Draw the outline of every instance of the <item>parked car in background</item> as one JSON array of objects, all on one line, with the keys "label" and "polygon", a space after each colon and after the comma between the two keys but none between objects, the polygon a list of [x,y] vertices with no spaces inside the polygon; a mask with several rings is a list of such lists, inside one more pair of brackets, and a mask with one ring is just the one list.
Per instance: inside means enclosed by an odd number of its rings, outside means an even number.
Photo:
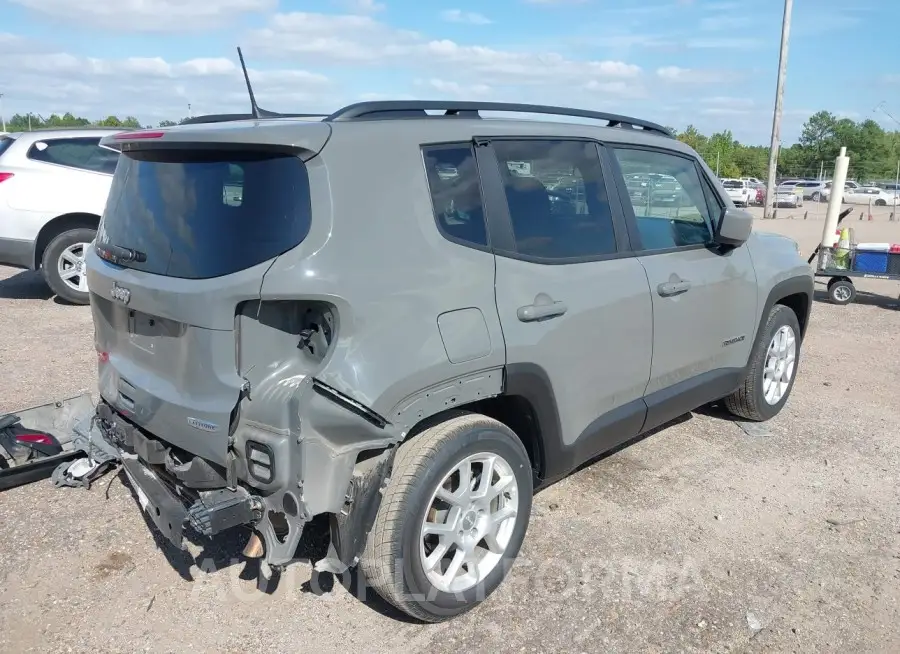
[{"label": "parked car in background", "polygon": [[799,181],[793,185],[794,191],[802,195],[804,200],[811,200],[817,202],[825,200],[824,192],[830,182],[818,180],[812,180],[810,181]]},{"label": "parked car in background", "polygon": [[120,129],[71,128],[13,133],[0,137],[0,264],[41,271],[50,289],[63,300],[78,304],[87,304],[89,299],[84,263],[85,251],[94,238],[107,199],[119,152],[99,144],[102,137],[124,131]]},{"label": "parked car in background", "polygon": [[757,205],[763,206],[766,202],[766,198],[767,190],[765,185],[761,182],[757,182],[755,183],[751,182],[751,188],[755,189],[756,194],[753,203]]},{"label": "parked car in background", "polygon": [[742,180],[726,178],[721,182],[733,204],[747,207],[756,200],[757,194],[755,189],[751,189],[750,182]]},{"label": "parked car in background", "polygon": [[843,197],[843,204],[883,206],[893,205],[895,202],[900,203],[896,193],[892,191],[888,191],[874,186],[869,187],[849,188],[844,190]]},{"label": "parked car in background", "polygon": [[803,206],[803,198],[802,193],[798,193],[793,186],[789,185],[787,186],[780,186],[776,188],[775,201],[775,206],[780,207],[786,207],[797,208]]}]

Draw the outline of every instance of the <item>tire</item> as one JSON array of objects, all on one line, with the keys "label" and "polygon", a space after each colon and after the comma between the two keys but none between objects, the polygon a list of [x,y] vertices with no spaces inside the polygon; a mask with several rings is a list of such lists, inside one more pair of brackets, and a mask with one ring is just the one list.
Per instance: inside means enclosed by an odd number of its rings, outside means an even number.
[{"label": "tire", "polygon": [[[724,400],[725,408],[735,416],[746,420],[761,422],[775,417],[781,410],[789,397],[796,377],[800,356],[801,343],[799,322],[795,313],[788,307],[776,304],[772,308],[751,352],[749,371],[741,387]],[[772,352],[776,336],[782,334],[792,339],[792,345],[786,348],[786,354],[793,349],[793,359],[789,362],[785,359],[779,359],[775,372],[782,369],[788,378],[785,387],[783,377],[780,382],[769,382],[766,378],[767,363],[775,356]],[[766,395],[769,390],[777,390],[781,394],[774,393],[767,399]],[[777,389],[771,388],[777,383]]]},{"label": "tire", "polygon": [[[89,303],[89,296],[84,275],[84,251],[96,236],[96,230],[87,228],[77,228],[61,233],[49,242],[42,256],[42,271],[45,281],[53,292],[60,298],[70,303],[78,305],[85,305]],[[81,274],[64,280],[62,273],[80,264],[81,268]],[[80,262],[77,255],[81,251]]]},{"label": "tire", "polygon": [[[468,611],[485,599],[500,585],[516,557],[526,534],[531,508],[533,490],[531,463],[519,438],[504,424],[479,414],[464,413],[456,415],[418,434],[400,446],[387,488],[360,561],[360,568],[369,585],[389,603],[411,616],[425,622],[440,622]],[[481,455],[499,457],[494,469],[500,472],[494,485],[498,487],[501,479],[515,479],[515,491],[504,490],[497,499],[510,493],[513,499],[503,500],[517,505],[514,523],[509,527],[510,518],[501,521],[499,540],[507,546],[494,554],[495,563],[478,582],[466,587],[439,588],[425,570],[423,556],[436,551],[438,535],[423,536],[426,515],[431,515],[430,523],[453,519],[454,507],[435,496],[445,477],[471,457]],[[478,521],[488,520],[493,509],[489,507],[486,513],[477,515],[463,506],[457,509],[453,534],[441,537],[447,548],[436,572],[448,572],[442,565],[450,553],[462,552],[455,544],[458,534],[457,527],[469,529],[469,544],[480,536]],[[481,480],[477,465],[469,465],[477,494]],[[432,505],[450,507],[446,515],[431,514]],[[450,486],[459,481],[459,477],[450,477]],[[466,581],[457,576],[457,584]],[[466,565],[467,575],[473,571]],[[498,461],[506,461],[506,468]]]},{"label": "tire", "polygon": [[876,206],[887,206],[887,202],[883,199],[879,199],[874,202],[875,207]]},{"label": "tire", "polygon": [[821,202],[822,200],[822,194],[817,191],[812,194],[811,199],[812,201],[817,202]]},{"label": "tire", "polygon": [[855,299],[856,293],[855,285],[850,280],[837,280],[829,283],[828,288],[828,293],[830,301],[834,304],[839,305],[845,305],[849,304]]}]

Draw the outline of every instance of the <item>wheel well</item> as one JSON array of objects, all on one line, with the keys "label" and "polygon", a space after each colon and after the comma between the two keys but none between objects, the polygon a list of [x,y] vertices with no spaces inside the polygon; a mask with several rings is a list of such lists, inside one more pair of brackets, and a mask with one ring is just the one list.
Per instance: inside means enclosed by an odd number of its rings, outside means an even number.
[{"label": "wheel well", "polygon": [[783,305],[791,309],[797,317],[800,327],[801,336],[805,335],[808,320],[810,305],[810,299],[808,295],[804,293],[796,293],[777,300],[777,304]]},{"label": "wheel well", "polygon": [[100,217],[96,215],[87,213],[70,213],[56,217],[43,226],[39,233],[35,243],[34,254],[34,269],[40,268],[45,249],[54,238],[63,232],[79,228],[87,228],[96,230],[99,224]]},{"label": "wheel well", "polygon": [[407,440],[428,428],[440,423],[461,412],[479,413],[503,423],[513,431],[526,449],[533,471],[538,476],[542,474],[544,461],[539,422],[534,408],[525,397],[514,395],[501,395],[495,397],[476,401],[443,411],[424,419],[410,430]]}]

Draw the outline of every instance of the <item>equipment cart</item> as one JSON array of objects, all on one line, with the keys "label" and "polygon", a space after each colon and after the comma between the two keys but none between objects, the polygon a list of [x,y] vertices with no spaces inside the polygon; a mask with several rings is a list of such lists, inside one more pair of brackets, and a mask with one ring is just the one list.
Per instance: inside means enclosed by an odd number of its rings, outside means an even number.
[{"label": "equipment cart", "polygon": [[828,277],[827,291],[830,301],[839,305],[850,304],[855,298],[857,292],[852,279],[859,278],[882,279],[900,281],[900,248],[879,249],[861,248],[853,244],[848,248],[832,247],[819,249],[817,265],[814,273],[816,277]]}]

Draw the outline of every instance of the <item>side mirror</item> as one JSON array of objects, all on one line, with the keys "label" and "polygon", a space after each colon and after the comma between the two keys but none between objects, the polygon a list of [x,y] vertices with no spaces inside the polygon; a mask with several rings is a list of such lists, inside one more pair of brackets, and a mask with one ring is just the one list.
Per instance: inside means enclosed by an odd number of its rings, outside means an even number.
[{"label": "side mirror", "polygon": [[747,241],[751,235],[754,219],[752,214],[746,211],[734,208],[726,208],[722,214],[714,240],[717,244],[722,245],[736,247],[741,245]]}]

